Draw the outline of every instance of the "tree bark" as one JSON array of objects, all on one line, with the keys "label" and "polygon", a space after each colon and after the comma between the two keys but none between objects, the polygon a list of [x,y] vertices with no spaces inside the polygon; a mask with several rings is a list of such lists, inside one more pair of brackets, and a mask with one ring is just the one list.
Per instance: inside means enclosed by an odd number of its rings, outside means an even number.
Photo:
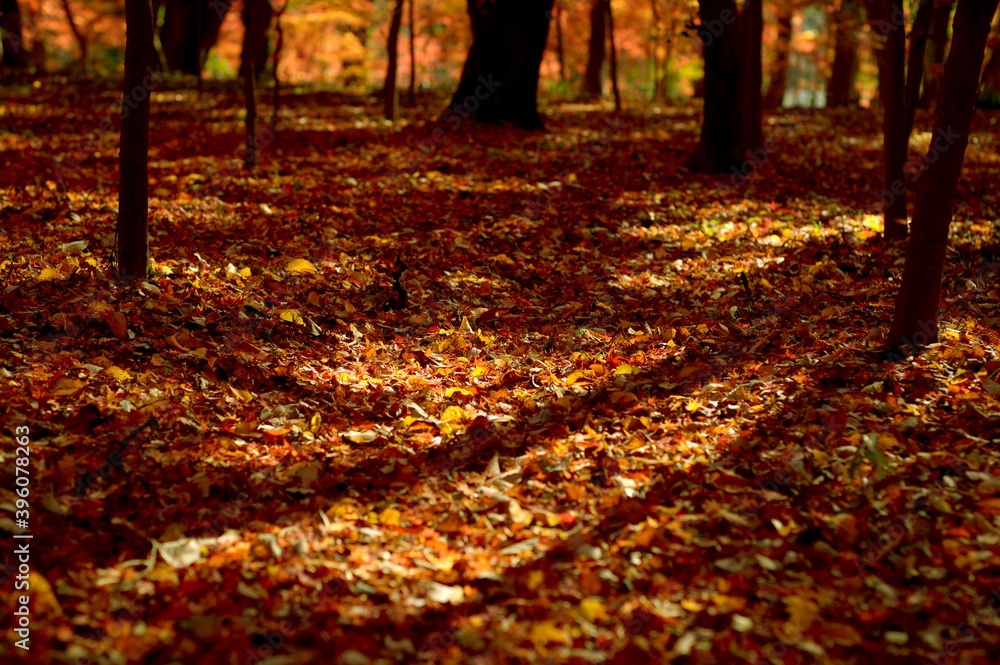
[{"label": "tree bark", "polygon": [[933,0],[919,0],[919,5],[912,25],[907,63],[904,103],[905,112],[904,131],[907,141],[912,133],[916,109],[919,102],[920,88],[923,77],[924,63],[927,39],[933,14]]},{"label": "tree bark", "polygon": [[779,14],[777,18],[777,36],[775,46],[775,55],[770,74],[770,78],[763,104],[766,109],[773,109],[780,108],[783,104],[787,84],[793,12],[791,8],[782,6],[779,10]]},{"label": "tree bark", "polygon": [[603,80],[602,73],[605,56],[606,41],[606,21],[610,0],[593,0],[590,12],[590,33],[587,64],[585,72],[585,94],[591,98],[600,98],[603,94]]},{"label": "tree bark", "polygon": [[827,107],[834,108],[856,106],[859,98],[855,85],[855,78],[858,67],[858,34],[861,27],[860,0],[842,0],[834,16],[834,33],[835,51],[831,74],[827,90]]},{"label": "tree bark", "polygon": [[875,34],[879,77],[879,93],[883,114],[883,191],[880,198],[883,204],[884,228],[884,238],[889,241],[901,239],[907,235],[906,220],[907,214],[904,169],[907,153],[908,136],[905,132],[904,88],[905,84],[905,22],[902,0],[869,0],[869,22]]},{"label": "tree bark", "polygon": [[245,9],[243,14],[245,29],[242,55],[241,76],[242,74],[245,106],[245,136],[244,169],[251,172],[256,165],[257,159],[256,130],[256,92],[255,87],[257,76],[256,66],[257,56],[256,51],[257,41],[255,37],[260,17],[258,12]]},{"label": "tree bark", "polygon": [[[703,46],[704,70],[704,107],[700,141],[686,165],[693,170],[703,172],[725,172],[743,161],[746,149],[758,147],[761,141],[760,116],[760,31],[762,26],[760,0],[746,0],[743,12],[737,13],[735,0],[701,0],[699,4],[699,33]],[[741,55],[746,59],[740,64]]]},{"label": "tree bark", "polygon": [[126,41],[124,61],[124,79],[119,164],[119,206],[116,229],[118,268],[120,278],[128,280],[145,278],[148,270],[148,162],[150,89],[147,83],[154,57],[152,12],[149,0],[126,0]]},{"label": "tree bark", "polygon": [[199,76],[202,70],[208,52],[217,41],[223,20],[232,3],[225,0],[165,0],[164,22],[160,29],[160,43],[168,70]]},{"label": "tree bark", "polygon": [[951,21],[951,12],[955,5],[954,0],[934,0],[927,53],[927,60],[924,72],[924,80],[923,91],[920,101],[921,108],[930,108],[936,99],[941,70],[949,44],[948,32]]},{"label": "tree bark", "polygon": [[890,349],[906,345],[923,346],[937,341],[938,331],[937,320],[950,222],[970,130],[990,21],[998,5],[998,0],[958,0],[954,21],[952,47],[945,67],[938,99],[934,130],[929,150],[928,169],[920,181],[911,232],[907,246],[902,283],[897,297],[892,325],[887,340]]},{"label": "tree bark", "polygon": [[740,148],[741,154],[761,147],[763,142],[762,135],[762,112],[761,108],[763,8],[762,0],[745,0],[739,18],[740,55],[739,60],[740,69],[739,73],[741,90],[741,135]]},{"label": "tree bark", "polygon": [[401,26],[404,7],[404,0],[395,0],[394,8],[391,16],[387,42],[388,61],[386,77],[383,87],[383,107],[385,118],[393,122],[397,118],[399,106],[399,96],[397,84],[398,49],[398,39]]},{"label": "tree bark", "polygon": [[276,39],[273,55],[273,77],[272,104],[272,116],[269,125],[272,132],[276,137],[278,131],[277,127],[280,114],[280,92],[281,88],[279,75],[280,59],[282,54],[284,38],[284,32],[281,20],[289,4],[289,0],[285,1],[281,8],[274,11]]},{"label": "tree bark", "polygon": [[0,13],[2,17],[0,21],[0,38],[2,38],[2,65],[10,67],[24,67],[28,64],[25,55],[20,8],[17,0],[0,0]]},{"label": "tree bark", "polygon": [[609,74],[611,81],[616,113],[622,111],[622,103],[618,79],[617,54],[617,49],[615,41],[613,15],[610,0],[608,0],[606,4],[607,11],[606,18],[608,33],[610,59],[609,63],[610,69]]},{"label": "tree bark", "polygon": [[265,70],[269,54],[267,33],[274,13],[269,0],[244,0],[243,19],[245,30],[241,55],[240,73],[243,75],[248,62],[252,60],[255,77],[259,78]]},{"label": "tree bark", "polygon": [[526,129],[542,129],[543,123],[537,108],[537,94],[539,71],[547,40],[553,0],[468,0],[468,8],[472,29],[473,40],[463,70],[460,82],[449,107],[442,116],[442,121],[456,128],[466,119],[507,123]]},{"label": "tree bark", "polygon": [[416,102],[416,77],[417,67],[415,38],[416,40],[415,5],[416,0],[408,0],[409,51],[410,73],[408,91],[408,102],[412,107]]}]

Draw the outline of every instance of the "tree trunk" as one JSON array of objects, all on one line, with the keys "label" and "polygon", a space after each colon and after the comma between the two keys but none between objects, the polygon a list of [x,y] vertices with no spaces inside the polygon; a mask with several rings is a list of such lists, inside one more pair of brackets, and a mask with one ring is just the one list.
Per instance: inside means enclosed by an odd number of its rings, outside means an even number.
[{"label": "tree trunk", "polygon": [[272,109],[272,115],[269,126],[276,138],[277,132],[277,127],[280,114],[280,86],[279,69],[284,39],[284,32],[281,20],[285,11],[287,10],[290,0],[286,0],[280,9],[274,11],[276,40],[273,55],[273,74]]},{"label": "tree trunk", "polygon": [[897,297],[893,321],[887,342],[891,349],[911,344],[919,347],[937,341],[938,332],[937,319],[949,230],[957,187],[967,146],[990,21],[998,5],[998,0],[958,0],[954,21],[952,47],[943,74],[932,139],[927,161],[929,167],[920,181],[911,233],[908,241],[902,283]]},{"label": "tree trunk", "polygon": [[232,3],[226,0],[165,0],[163,24],[160,28],[160,45],[169,70],[199,76],[208,52],[218,39],[222,22]]},{"label": "tree trunk", "polygon": [[124,62],[124,79],[119,164],[119,207],[116,228],[118,271],[121,279],[141,279],[146,277],[148,268],[148,161],[150,90],[148,80],[154,56],[153,39],[153,18],[149,0],[126,0],[126,42]]},{"label": "tree trunk", "polygon": [[383,88],[383,108],[386,119],[393,121],[397,119],[399,104],[399,97],[397,85],[398,39],[401,26],[404,7],[404,0],[395,0],[395,5],[391,17],[387,41],[388,63],[386,76]]},{"label": "tree trunk", "polygon": [[907,142],[912,133],[915,117],[916,108],[919,102],[920,88],[923,77],[924,63],[927,39],[933,12],[933,0],[919,0],[919,5],[912,25],[907,63],[904,103],[905,112],[904,131]]},{"label": "tree trunk", "polygon": [[880,198],[883,204],[884,228],[884,238],[891,241],[904,238],[906,234],[906,189],[904,175],[908,138],[905,132],[904,88],[905,84],[905,23],[902,0],[869,0],[869,22],[875,34],[879,77],[879,94],[883,112],[883,191]]},{"label": "tree trunk", "polygon": [[762,87],[762,49],[763,15],[762,0],[745,0],[739,18],[740,55],[739,60],[740,69],[739,73],[741,90],[741,135],[740,148],[741,154],[762,147],[762,128],[761,93]]},{"label": "tree trunk", "polygon": [[80,60],[81,68],[85,73],[88,68],[88,42],[87,38],[79,29],[76,23],[73,11],[67,0],[62,0],[62,5],[67,21],[69,27],[80,52]]},{"label": "tree trunk", "polygon": [[739,35],[741,29],[734,0],[699,0],[699,33],[703,46],[704,70],[704,100],[702,126],[699,142],[687,163],[692,170],[702,172],[724,172],[743,160],[743,144],[742,131],[744,127],[741,116],[744,87],[740,82],[739,52],[742,44]]},{"label": "tree trunk", "polygon": [[834,108],[855,106],[859,98],[855,85],[855,78],[858,67],[858,34],[861,27],[860,0],[843,0],[834,16],[834,34],[835,50],[833,64],[827,91],[827,107]]},{"label": "tree trunk", "polygon": [[769,83],[764,101],[764,107],[768,109],[774,109],[782,107],[787,84],[793,12],[790,7],[781,7],[777,20],[777,34],[775,46],[775,55],[771,70]]},{"label": "tree trunk", "polygon": [[998,13],[994,21],[993,29],[989,41],[991,48],[991,55],[983,70],[981,81],[981,91],[978,103],[978,107],[995,109],[1000,108],[1000,13]]},{"label": "tree trunk", "polygon": [[416,102],[416,77],[417,67],[415,38],[416,40],[415,9],[415,4],[416,0],[408,0],[409,47],[410,73],[408,91],[408,102],[412,107]]},{"label": "tree trunk", "polygon": [[593,0],[590,13],[590,34],[587,64],[585,72],[585,94],[591,98],[600,98],[603,94],[603,86],[602,73],[605,56],[606,20],[610,0]]},{"label": "tree trunk", "polygon": [[245,29],[242,54],[241,76],[242,74],[245,106],[245,123],[246,137],[244,157],[244,169],[252,172],[257,163],[256,127],[255,127],[257,111],[255,85],[258,73],[256,69],[257,55],[255,50],[258,44],[256,37],[260,14],[255,11],[245,9],[243,15]]},{"label": "tree trunk", "polygon": [[617,55],[617,50],[615,40],[613,15],[610,0],[606,4],[607,9],[606,20],[608,32],[610,59],[609,63],[610,67],[609,75],[611,80],[616,113],[622,111],[622,104],[618,80]]},{"label": "tree trunk", "polygon": [[248,62],[252,59],[254,73],[256,78],[260,77],[265,70],[269,54],[267,34],[273,13],[269,0],[244,0],[243,21],[245,29],[241,59],[240,72],[242,76]]},{"label": "tree trunk", "polygon": [[554,7],[554,18],[556,33],[556,37],[557,59],[559,68],[560,83],[566,83],[566,74],[565,55],[562,22],[562,4],[557,0],[555,0]]},{"label": "tree trunk", "polygon": [[23,67],[28,64],[25,56],[20,9],[17,0],[0,0],[0,13],[2,17],[0,21],[0,37],[2,37],[2,65],[12,67]]},{"label": "tree trunk", "polygon": [[928,62],[924,72],[924,78],[923,93],[920,100],[920,108],[930,108],[935,101],[942,67],[948,47],[949,40],[948,35],[954,0],[935,0],[932,14],[927,57]]},{"label": "tree trunk", "polygon": [[468,8],[472,29],[473,40],[463,70],[460,82],[449,107],[442,116],[442,120],[456,128],[467,118],[488,122],[505,122],[525,129],[542,129],[543,123],[537,108],[537,92],[540,67],[548,36],[549,18],[553,0],[468,0]]}]

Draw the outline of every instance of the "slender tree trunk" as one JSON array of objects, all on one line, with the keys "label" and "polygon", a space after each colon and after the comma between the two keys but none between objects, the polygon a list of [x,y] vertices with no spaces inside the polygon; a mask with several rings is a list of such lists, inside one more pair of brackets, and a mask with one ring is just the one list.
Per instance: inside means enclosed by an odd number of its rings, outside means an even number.
[{"label": "slender tree trunk", "polygon": [[466,60],[459,85],[449,107],[440,120],[454,127],[461,125],[465,119],[508,123],[525,129],[542,129],[543,123],[537,108],[537,92],[540,67],[548,36],[549,20],[553,0],[468,0],[468,8],[472,29],[473,41]]},{"label": "slender tree trunk", "polygon": [[618,80],[617,55],[617,50],[615,40],[613,15],[610,0],[606,4],[607,11],[606,20],[608,30],[608,34],[610,57],[610,75],[616,112],[622,111],[622,104]]},{"label": "slender tree trunk", "polygon": [[388,60],[387,72],[383,88],[383,108],[386,119],[394,122],[398,116],[399,98],[397,83],[398,49],[398,39],[402,21],[402,15],[404,7],[404,0],[396,0],[391,18],[387,42]]},{"label": "slender tree trunk", "polygon": [[[743,126],[740,114],[742,99],[740,80],[740,69],[738,60],[740,45],[738,16],[734,0],[699,0],[700,32],[703,44],[704,72],[704,101],[702,127],[699,142],[687,163],[692,170],[702,172],[724,172],[740,162],[743,158],[741,130]],[[710,25],[722,25],[715,36],[707,30]]]},{"label": "slender tree trunk", "polygon": [[[161,0],[164,7],[164,19],[159,31],[160,44],[168,69],[199,77],[208,53],[217,41],[223,20],[232,3],[227,0]],[[156,2],[152,11],[155,19],[161,2]]]},{"label": "slender tree trunk", "polygon": [[281,22],[284,13],[288,7],[289,0],[285,0],[285,2],[280,9],[275,10],[275,29],[276,35],[275,46],[273,56],[273,74],[274,84],[272,94],[272,115],[269,126],[273,134],[277,135],[277,126],[280,115],[280,79],[279,74],[280,60],[282,53],[284,37],[283,26]]},{"label": "slender tree trunk", "polygon": [[876,51],[879,75],[879,95],[883,112],[883,191],[881,195],[884,220],[884,238],[889,241],[904,238],[906,234],[906,218],[907,214],[904,169],[907,153],[907,137],[905,130],[904,90],[905,86],[905,23],[902,0],[869,0],[869,22],[876,36]]},{"label": "slender tree trunk", "polygon": [[937,91],[942,69],[949,43],[948,33],[951,22],[951,14],[955,4],[954,0],[935,0],[932,14],[927,53],[927,65],[924,71],[924,78],[923,93],[920,100],[920,108],[930,108],[937,97]]},{"label": "slender tree trunk", "polygon": [[991,54],[988,61],[984,67],[981,79],[981,91],[978,103],[979,107],[996,109],[1000,107],[1000,12],[998,12],[993,25],[993,29],[989,41],[991,48]]},{"label": "slender tree trunk", "polygon": [[762,86],[762,49],[763,15],[762,0],[745,0],[739,16],[739,32],[740,44],[739,71],[741,91],[741,140],[740,145],[741,153],[762,147],[762,126],[761,94]]},{"label": "slender tree trunk", "polygon": [[919,102],[920,88],[922,82],[927,39],[933,12],[933,0],[919,0],[919,5],[912,25],[907,63],[904,99],[905,116],[904,125],[904,132],[908,143],[914,124],[916,108]]},{"label": "slender tree trunk", "polygon": [[76,41],[80,52],[80,57],[81,69],[86,72],[88,68],[88,38],[81,32],[76,23],[73,11],[68,0],[62,0],[62,6],[66,16],[67,22],[75,41]]},{"label": "slender tree trunk", "polygon": [[150,89],[144,82],[149,80],[147,72],[153,63],[153,19],[149,0],[126,0],[126,41],[124,63],[124,77],[119,164],[119,207],[116,228],[118,271],[121,279],[140,279],[146,277],[148,268],[148,164]]},{"label": "slender tree trunk", "polygon": [[858,35],[861,25],[860,0],[843,0],[834,16],[833,36],[835,47],[833,64],[827,91],[827,106],[833,108],[856,106],[858,99],[858,95],[855,85],[855,78],[858,67]]},{"label": "slender tree trunk", "polygon": [[590,13],[590,34],[587,64],[585,72],[585,94],[592,98],[600,98],[603,94],[603,88],[602,73],[605,56],[607,6],[610,4],[610,0],[593,0]]},{"label": "slender tree trunk", "polygon": [[768,109],[774,109],[782,107],[787,84],[793,12],[790,7],[781,7],[777,20],[777,35],[775,45],[775,57],[771,68],[770,79],[764,101],[764,107]]},{"label": "slender tree trunk", "polygon": [[247,64],[252,56],[253,69],[257,78],[264,74],[268,58],[268,41],[267,34],[273,11],[269,0],[244,0],[243,19],[245,30],[241,58],[240,73],[243,74]]},{"label": "slender tree trunk", "polygon": [[2,35],[2,65],[12,67],[23,67],[28,64],[25,55],[20,8],[17,0],[0,0],[0,13],[2,13],[2,19],[0,23],[0,35]]},{"label": "slender tree trunk", "polygon": [[241,74],[243,78],[243,86],[245,105],[245,121],[246,139],[244,157],[244,169],[252,172],[257,162],[256,127],[256,118],[257,114],[255,85],[257,76],[256,66],[257,58],[256,48],[259,41],[256,37],[259,29],[258,24],[261,20],[261,14],[250,7],[245,7],[243,15],[245,29],[242,56]]},{"label": "slender tree trunk", "polygon": [[928,159],[929,168],[920,181],[911,233],[908,241],[902,281],[887,342],[890,349],[909,344],[920,346],[937,341],[938,332],[937,319],[950,223],[970,130],[990,21],[998,5],[998,0],[958,0],[954,21],[952,48],[945,67],[937,106],[935,126],[928,155],[935,154],[935,160]]},{"label": "slender tree trunk", "polygon": [[416,51],[415,41],[416,37],[415,10],[415,4],[416,0],[408,0],[409,47],[410,73],[408,91],[408,103],[412,106],[416,104],[416,74],[417,70]]},{"label": "slender tree trunk", "polygon": [[557,61],[558,59],[560,82],[566,83],[566,73],[565,56],[562,23],[562,6],[559,0],[556,0],[554,6],[554,18],[556,33]]}]

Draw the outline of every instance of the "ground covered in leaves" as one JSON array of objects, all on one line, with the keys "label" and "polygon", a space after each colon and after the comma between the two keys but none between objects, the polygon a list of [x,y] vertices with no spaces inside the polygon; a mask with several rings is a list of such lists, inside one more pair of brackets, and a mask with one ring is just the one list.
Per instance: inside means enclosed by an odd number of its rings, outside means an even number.
[{"label": "ground covered in leaves", "polygon": [[[232,92],[160,88],[153,96],[150,278],[129,288],[111,278],[118,136],[100,129],[120,97],[110,85],[47,82],[12,90],[0,107],[0,419],[4,443],[0,529],[15,534],[15,427],[30,429],[32,649],[24,655],[6,630],[0,654],[45,663],[466,663],[729,662],[988,663],[1000,648],[1000,378],[997,241],[1000,200],[997,114],[977,114],[947,266],[942,342],[904,363],[878,355],[901,272],[901,256],[878,243],[879,139],[877,114],[785,111],[767,119],[768,155],[747,167],[749,178],[694,175],[682,167],[695,142],[699,115],[693,106],[612,115],[595,106],[549,105],[547,134],[466,125],[435,135],[429,122],[383,124],[372,101],[306,90],[287,96],[276,139],[261,138],[261,166],[252,178],[239,169],[239,98]],[[14,559],[4,550],[5,616],[12,616]],[[911,152],[926,151],[929,118],[921,117]]]}]

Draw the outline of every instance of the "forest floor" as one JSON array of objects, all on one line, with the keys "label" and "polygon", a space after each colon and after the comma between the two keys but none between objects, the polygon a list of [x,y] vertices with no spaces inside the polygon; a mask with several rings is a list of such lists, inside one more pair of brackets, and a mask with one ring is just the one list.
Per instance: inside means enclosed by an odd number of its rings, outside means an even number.
[{"label": "forest floor", "polygon": [[[999,114],[977,113],[949,249],[940,343],[901,363],[880,355],[902,267],[901,252],[878,241],[879,118],[870,112],[786,111],[767,117],[768,152],[745,183],[683,169],[699,130],[695,106],[613,115],[592,105],[549,105],[547,134],[468,125],[434,134],[432,124],[388,127],[371,100],[313,91],[287,95],[277,140],[261,140],[261,164],[251,179],[240,170],[236,94],[165,89],[154,92],[150,177],[152,277],[136,286],[120,286],[109,268],[116,212],[117,135],[98,130],[119,97],[112,87],[50,82],[9,91],[0,108],[0,417],[3,445],[0,531],[15,534],[15,435],[29,428],[31,651],[24,653],[5,629],[0,658],[42,663],[635,663],[679,661],[693,663],[989,663],[1000,649]],[[17,561],[4,546],[4,616],[15,617]],[[929,117],[920,116],[911,152],[927,151]]]}]

